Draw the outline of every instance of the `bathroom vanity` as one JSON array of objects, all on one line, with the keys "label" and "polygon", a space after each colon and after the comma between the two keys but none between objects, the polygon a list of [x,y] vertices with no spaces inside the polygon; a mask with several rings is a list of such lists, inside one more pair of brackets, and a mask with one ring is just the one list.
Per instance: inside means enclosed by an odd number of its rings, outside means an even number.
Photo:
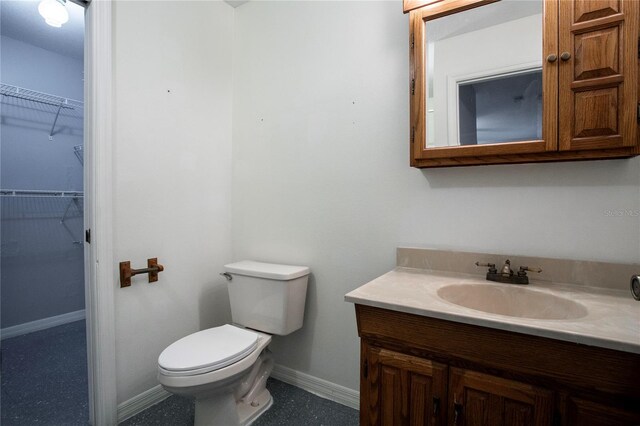
[{"label": "bathroom vanity", "polygon": [[[481,274],[432,269],[450,267],[440,251],[435,262],[430,262],[428,250],[408,261],[404,249],[399,249],[398,264],[407,263],[347,294],[344,299],[355,304],[361,347],[360,374],[360,413],[362,425],[631,425],[640,424],[640,305],[624,289],[589,287],[575,283],[565,284],[533,279],[529,286],[485,282]],[[547,259],[549,269],[562,269],[557,260]],[[464,262],[473,255],[459,253],[452,257]],[[637,265],[625,265],[620,277]],[[589,261],[578,265],[590,269]],[[581,276],[570,272],[566,276]]]}]

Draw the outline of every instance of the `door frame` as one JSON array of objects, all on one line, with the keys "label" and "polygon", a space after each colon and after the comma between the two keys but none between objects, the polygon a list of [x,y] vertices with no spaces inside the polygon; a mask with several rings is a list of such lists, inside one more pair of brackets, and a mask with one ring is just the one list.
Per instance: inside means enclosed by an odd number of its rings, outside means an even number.
[{"label": "door frame", "polygon": [[85,227],[90,233],[90,243],[85,245],[85,293],[87,336],[87,348],[90,424],[97,426],[111,426],[117,424],[117,395],[116,382],[114,289],[117,282],[117,269],[114,265],[113,236],[113,125],[113,103],[112,20],[112,0],[93,0],[86,5],[85,16],[85,42],[84,47],[85,91],[84,173],[85,207],[84,217]]}]

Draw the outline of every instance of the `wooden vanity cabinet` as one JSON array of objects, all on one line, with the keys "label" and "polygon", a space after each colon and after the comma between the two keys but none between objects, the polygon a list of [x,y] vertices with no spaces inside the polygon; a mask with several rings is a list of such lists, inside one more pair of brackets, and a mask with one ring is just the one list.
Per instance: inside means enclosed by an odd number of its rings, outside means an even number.
[{"label": "wooden vanity cabinet", "polygon": [[404,12],[410,15],[410,165],[417,168],[598,159],[631,157],[640,154],[640,56],[638,52],[640,40],[640,3],[636,0],[544,0],[542,61],[541,66],[543,78],[542,138],[537,140],[470,145],[426,146],[427,124],[427,65],[425,26],[435,19],[492,3],[496,0],[404,0]]},{"label": "wooden vanity cabinet", "polygon": [[363,342],[362,352],[367,355],[362,357],[364,363],[361,369],[361,416],[368,419],[366,425],[446,425],[446,396],[447,366],[430,360],[390,350],[368,345]]},{"label": "wooden vanity cabinet", "polygon": [[531,425],[540,426],[552,424],[553,416],[553,393],[545,389],[512,380],[508,380],[474,371],[456,368],[452,368],[450,372],[449,389],[449,424],[456,425],[475,425],[508,426]]},{"label": "wooden vanity cabinet", "polygon": [[432,318],[356,304],[356,314],[361,345],[360,425],[454,425],[611,426],[640,425],[640,355]]}]

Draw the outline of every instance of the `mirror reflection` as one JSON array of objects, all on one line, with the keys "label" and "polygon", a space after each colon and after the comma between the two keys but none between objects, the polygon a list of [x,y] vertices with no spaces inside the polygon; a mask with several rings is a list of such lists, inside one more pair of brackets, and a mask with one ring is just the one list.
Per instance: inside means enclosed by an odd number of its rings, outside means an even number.
[{"label": "mirror reflection", "polygon": [[427,21],[425,27],[427,99],[426,126],[426,147],[432,147],[486,144],[538,140],[542,139],[542,0],[505,0]]}]

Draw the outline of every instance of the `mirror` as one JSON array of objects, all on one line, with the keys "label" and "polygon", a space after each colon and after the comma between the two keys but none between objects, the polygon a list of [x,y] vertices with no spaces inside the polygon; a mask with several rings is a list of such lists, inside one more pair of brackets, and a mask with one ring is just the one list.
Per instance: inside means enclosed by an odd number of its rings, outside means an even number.
[{"label": "mirror", "polygon": [[542,92],[543,0],[503,0],[460,12],[425,21],[426,125],[426,147],[464,146],[542,140]]}]

